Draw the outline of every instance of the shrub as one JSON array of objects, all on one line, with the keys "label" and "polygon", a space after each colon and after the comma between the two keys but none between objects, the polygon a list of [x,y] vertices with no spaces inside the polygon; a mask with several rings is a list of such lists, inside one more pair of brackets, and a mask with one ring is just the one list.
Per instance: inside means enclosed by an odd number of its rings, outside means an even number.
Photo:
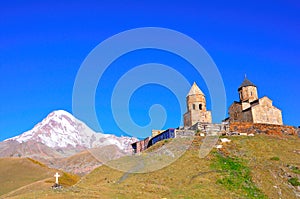
[{"label": "shrub", "polygon": [[299,168],[295,166],[291,166],[292,173],[293,172],[297,174],[300,174],[300,169]]},{"label": "shrub", "polygon": [[299,183],[298,178],[291,178],[287,181],[290,183],[294,186],[300,186],[300,181]]},{"label": "shrub", "polygon": [[28,157],[27,159],[35,164],[36,164],[42,167],[48,167],[46,165],[38,161]]}]

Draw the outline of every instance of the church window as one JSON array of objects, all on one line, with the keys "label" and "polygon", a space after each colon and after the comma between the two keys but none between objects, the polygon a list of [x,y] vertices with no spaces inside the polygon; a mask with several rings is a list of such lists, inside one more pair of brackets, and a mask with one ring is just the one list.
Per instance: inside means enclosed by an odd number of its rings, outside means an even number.
[{"label": "church window", "polygon": [[193,110],[195,110],[195,104],[193,104]]},{"label": "church window", "polygon": [[199,110],[202,110],[202,104],[199,104]]}]

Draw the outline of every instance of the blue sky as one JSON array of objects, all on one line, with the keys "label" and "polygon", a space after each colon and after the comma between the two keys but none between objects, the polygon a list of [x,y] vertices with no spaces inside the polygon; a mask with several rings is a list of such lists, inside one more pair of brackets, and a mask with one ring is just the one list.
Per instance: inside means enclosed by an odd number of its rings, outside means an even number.
[{"label": "blue sky", "polygon": [[[261,97],[266,95],[274,101],[274,105],[282,109],[284,122],[289,125],[300,126],[300,107],[297,102],[300,97],[299,86],[300,58],[300,1],[285,1],[281,0],[267,1],[189,1],[126,1],[91,1],[84,1],[61,1],[57,4],[50,1],[2,1],[0,7],[0,87],[1,91],[0,106],[0,140],[15,136],[31,128],[53,110],[61,109],[72,112],[72,94],[75,77],[85,57],[102,41],[120,32],[134,28],[145,27],[160,27],[172,29],[184,33],[202,45],[210,55],[216,64],[223,78],[227,96],[227,106],[238,99],[237,88],[243,80],[245,72],[250,80],[258,86],[258,90]],[[99,120],[106,133],[125,134],[116,126],[109,108],[112,86],[124,72],[137,64],[156,62],[170,65],[184,74],[190,83],[196,81],[208,97],[207,87],[202,79],[185,61],[170,53],[156,50],[146,50],[131,53],[118,59],[105,73],[100,81],[105,82],[96,94],[96,109]],[[152,103],[161,103],[169,114],[165,127],[174,127],[178,122],[178,103],[172,93],[168,89],[155,85],[148,85],[136,90],[130,102],[130,110],[133,118],[139,125],[146,125],[149,121],[148,110]],[[208,109],[210,109],[210,99],[208,99]]]}]

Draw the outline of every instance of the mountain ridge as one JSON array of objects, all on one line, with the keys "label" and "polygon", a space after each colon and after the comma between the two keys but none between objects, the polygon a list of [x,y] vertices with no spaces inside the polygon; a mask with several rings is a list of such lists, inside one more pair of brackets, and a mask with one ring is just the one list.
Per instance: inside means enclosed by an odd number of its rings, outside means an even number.
[{"label": "mountain ridge", "polygon": [[85,148],[91,148],[108,145],[112,144],[117,146],[123,151],[129,143],[137,140],[136,138],[124,137],[118,137],[112,134],[96,133],[84,123],[76,118],[72,115],[66,111],[62,110],[57,110],[52,112],[45,118],[31,129],[17,136],[5,140],[2,142],[9,141],[16,141],[20,143],[26,142],[32,140],[42,143],[51,148],[66,148],[71,147],[76,148],[80,147]]},{"label": "mountain ridge", "polygon": [[[96,133],[84,123],[76,118],[71,114],[63,110],[57,110],[52,112],[45,118],[31,129],[19,135],[0,142],[0,157],[28,157],[33,158],[53,168],[62,169],[68,168],[67,171],[77,173],[86,173],[90,171],[94,168],[104,163],[106,159],[102,159],[96,155],[110,153],[115,158],[131,154],[132,152],[131,144],[139,139],[132,137],[118,137],[112,134]],[[90,162],[84,162],[81,164],[76,158],[83,160],[93,160]],[[87,151],[90,153],[84,153],[80,155],[75,155],[82,152]],[[75,162],[77,164],[69,166]],[[91,158],[92,155],[95,158]]]}]

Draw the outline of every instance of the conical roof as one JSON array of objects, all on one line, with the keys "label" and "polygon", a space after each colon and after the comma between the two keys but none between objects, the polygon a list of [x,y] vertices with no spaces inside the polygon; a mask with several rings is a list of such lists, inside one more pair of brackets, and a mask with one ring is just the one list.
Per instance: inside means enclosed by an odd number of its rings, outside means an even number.
[{"label": "conical roof", "polygon": [[238,89],[239,90],[243,88],[243,87],[252,86],[256,87],[256,85],[254,84],[249,80],[245,77],[244,81],[242,83]]},{"label": "conical roof", "polygon": [[193,95],[200,94],[201,95],[205,95],[203,93],[195,82],[194,82],[188,94],[188,96]]}]

